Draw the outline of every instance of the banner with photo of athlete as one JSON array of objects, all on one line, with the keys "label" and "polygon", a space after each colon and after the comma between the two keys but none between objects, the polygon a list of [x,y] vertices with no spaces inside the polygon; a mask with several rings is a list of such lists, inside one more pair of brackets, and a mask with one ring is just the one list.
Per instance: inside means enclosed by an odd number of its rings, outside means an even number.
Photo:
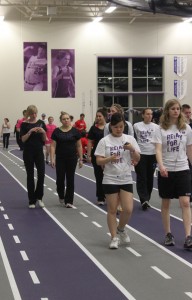
[{"label": "banner with photo of athlete", "polygon": [[75,98],[75,50],[69,49],[52,49],[51,51],[52,73],[52,98]]},{"label": "banner with photo of athlete", "polygon": [[45,42],[24,42],[23,45],[24,68],[24,91],[46,91],[48,90],[47,83],[47,43]]}]

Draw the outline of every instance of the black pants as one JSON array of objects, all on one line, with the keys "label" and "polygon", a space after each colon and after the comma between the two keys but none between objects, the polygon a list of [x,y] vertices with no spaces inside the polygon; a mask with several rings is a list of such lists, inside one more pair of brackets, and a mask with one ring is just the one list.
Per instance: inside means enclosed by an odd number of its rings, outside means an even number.
[{"label": "black pants", "polygon": [[8,149],[9,143],[10,133],[3,133],[3,147],[7,149]]},{"label": "black pants", "polygon": [[[68,158],[62,159],[56,158],[56,174],[57,178],[56,180],[57,192],[60,199],[64,199],[66,205],[68,203],[73,204],[74,194],[74,185],[75,171],[77,163],[77,157],[69,159]],[[66,189],[65,191],[65,187],[66,185]]]},{"label": "black pants", "polygon": [[137,174],[136,184],[137,192],[139,196],[141,204],[145,202],[145,201],[149,201],[150,199],[153,187],[153,179],[154,173],[156,166],[156,156],[154,155],[147,155],[141,154],[141,157],[139,162],[138,165],[135,166],[136,176]]},{"label": "black pants", "polygon": [[[44,184],[45,170],[45,166],[43,148],[41,149],[24,149],[23,154],[23,158],[27,174],[27,188],[28,192],[29,204],[35,204],[37,200],[41,200],[43,198],[44,192]],[[34,166],[36,166],[37,172],[37,182],[35,187],[34,174]]]},{"label": "black pants", "polygon": [[105,197],[105,195],[103,191],[102,180],[103,182],[103,170],[100,166],[96,164],[96,158],[93,154],[92,157],[92,164],[94,169],[94,173],[96,181],[96,195],[98,199],[98,201],[104,201]]}]

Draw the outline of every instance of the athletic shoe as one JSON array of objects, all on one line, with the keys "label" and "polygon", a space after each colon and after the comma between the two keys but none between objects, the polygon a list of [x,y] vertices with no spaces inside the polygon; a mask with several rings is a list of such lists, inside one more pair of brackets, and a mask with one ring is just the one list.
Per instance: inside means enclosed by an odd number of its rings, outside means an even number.
[{"label": "athletic shoe", "polygon": [[39,205],[41,208],[45,207],[45,206],[42,200],[38,200]]},{"label": "athletic shoe", "polygon": [[35,208],[36,207],[35,204],[30,204],[29,207],[31,209]]},{"label": "athletic shoe", "polygon": [[73,208],[73,205],[71,203],[67,203],[66,205],[65,203],[65,207],[68,208]]},{"label": "athletic shoe", "polygon": [[64,199],[60,199],[59,197],[59,201],[61,205],[64,205]]},{"label": "athletic shoe", "polygon": [[104,206],[105,204],[105,202],[103,201],[97,201],[97,205],[100,206]]},{"label": "athletic shoe", "polygon": [[184,248],[187,249],[191,249],[192,247],[192,236],[187,236],[184,243]]},{"label": "athletic shoe", "polygon": [[169,246],[174,246],[175,244],[174,237],[170,232],[168,233],[167,233],[166,237],[165,235],[164,245]]},{"label": "athletic shoe", "polygon": [[128,235],[126,230],[122,231],[119,231],[117,228],[117,233],[120,239],[121,243],[124,243],[122,244],[126,243],[130,243],[130,237]]},{"label": "athletic shoe", "polygon": [[112,238],[110,243],[109,246],[110,249],[118,249],[119,244],[120,242],[118,237],[113,237],[115,238]]},{"label": "athletic shoe", "polygon": [[143,211],[147,210],[147,209],[149,206],[146,200],[143,204],[142,202],[142,210],[145,210]]},{"label": "athletic shoe", "polygon": [[148,200],[147,202],[146,200],[148,208],[151,208],[151,206]]}]

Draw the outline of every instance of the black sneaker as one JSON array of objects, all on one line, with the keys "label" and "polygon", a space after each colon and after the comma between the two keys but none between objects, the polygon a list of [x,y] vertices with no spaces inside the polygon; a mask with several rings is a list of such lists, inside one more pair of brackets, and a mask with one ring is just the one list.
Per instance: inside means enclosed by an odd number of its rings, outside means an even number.
[{"label": "black sneaker", "polygon": [[174,246],[175,244],[174,237],[171,233],[167,233],[166,237],[165,235],[164,245],[169,246]]},{"label": "black sneaker", "polygon": [[192,236],[187,236],[184,243],[184,248],[187,249],[192,249]]},{"label": "black sneaker", "polygon": [[144,211],[148,209],[149,205],[148,207],[148,204],[146,200],[143,204],[142,202],[142,210],[144,210]]}]

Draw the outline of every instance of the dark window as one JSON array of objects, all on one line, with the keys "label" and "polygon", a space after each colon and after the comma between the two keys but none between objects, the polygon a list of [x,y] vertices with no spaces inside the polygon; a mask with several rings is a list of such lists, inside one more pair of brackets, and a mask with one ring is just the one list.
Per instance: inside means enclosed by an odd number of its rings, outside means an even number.
[{"label": "dark window", "polygon": [[128,77],[128,59],[126,58],[114,58],[114,77]]},{"label": "dark window", "polygon": [[133,58],[132,61],[132,76],[135,77],[146,77],[147,75],[147,59],[145,58]]},{"label": "dark window", "polygon": [[98,77],[112,77],[112,58],[99,58],[98,61]]}]

